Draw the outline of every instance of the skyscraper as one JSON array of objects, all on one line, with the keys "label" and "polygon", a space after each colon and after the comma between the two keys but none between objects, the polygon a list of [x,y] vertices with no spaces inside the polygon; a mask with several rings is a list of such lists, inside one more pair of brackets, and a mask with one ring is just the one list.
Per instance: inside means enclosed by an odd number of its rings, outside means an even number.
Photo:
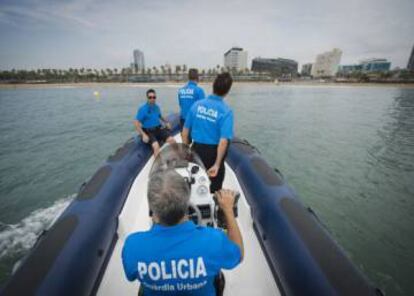
[{"label": "skyscraper", "polygon": [[135,71],[140,71],[144,69],[145,69],[144,56],[143,52],[137,49],[136,48],[133,52],[134,61],[133,66],[134,64]]},{"label": "skyscraper", "polygon": [[229,69],[232,70],[236,70],[238,71],[243,70],[247,68],[247,51],[244,51],[243,48],[235,47],[233,47],[224,54],[224,67]]},{"label": "skyscraper", "polygon": [[312,67],[311,73],[313,77],[330,77],[335,75],[338,70],[338,66],[342,55],[342,51],[339,49],[335,48],[331,51],[330,51],[317,55],[316,60]]},{"label": "skyscraper", "polygon": [[413,46],[410,57],[408,62],[407,69],[411,71],[414,71],[414,44]]},{"label": "skyscraper", "polygon": [[301,75],[304,76],[309,76],[311,75],[312,67],[313,64],[311,63],[306,63],[308,64],[303,64],[302,66]]}]

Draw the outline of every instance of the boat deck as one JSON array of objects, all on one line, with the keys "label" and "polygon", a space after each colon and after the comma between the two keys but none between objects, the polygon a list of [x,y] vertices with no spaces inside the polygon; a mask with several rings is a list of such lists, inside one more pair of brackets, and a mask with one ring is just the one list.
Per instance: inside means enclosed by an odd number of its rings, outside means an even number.
[{"label": "boat deck", "polygon": [[[280,292],[274,279],[261,248],[254,231],[250,210],[239,183],[232,169],[226,163],[226,176],[224,181],[223,188],[236,190],[240,192],[238,222],[244,241],[245,253],[243,262],[233,270],[224,270],[226,281],[224,295],[280,295]],[[152,157],[135,180],[132,186],[127,200],[119,217],[118,234],[118,239],[97,293],[99,295],[132,295],[136,296],[139,285],[138,281],[132,282],[127,281],[122,267],[121,252],[125,239],[130,233],[138,231],[145,231],[149,229],[151,225],[151,220],[148,215],[149,211],[146,195],[147,191],[147,179],[154,159]],[[182,139],[176,137],[177,142]]]}]

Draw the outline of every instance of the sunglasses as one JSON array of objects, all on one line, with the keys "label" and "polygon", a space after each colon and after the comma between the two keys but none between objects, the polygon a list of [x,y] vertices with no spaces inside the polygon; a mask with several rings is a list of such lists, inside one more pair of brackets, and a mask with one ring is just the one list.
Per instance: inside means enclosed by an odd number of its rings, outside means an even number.
[{"label": "sunglasses", "polygon": [[156,96],[148,96],[148,99],[156,99]]}]

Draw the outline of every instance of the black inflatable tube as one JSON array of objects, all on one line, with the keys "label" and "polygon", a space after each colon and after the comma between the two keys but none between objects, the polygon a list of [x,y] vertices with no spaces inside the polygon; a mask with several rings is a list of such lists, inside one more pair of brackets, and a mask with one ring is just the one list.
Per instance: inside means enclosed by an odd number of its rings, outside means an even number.
[{"label": "black inflatable tube", "polygon": [[267,259],[271,266],[277,281],[280,283],[283,294],[288,295],[381,295],[381,291],[375,288],[367,279],[353,264],[312,213],[307,210],[296,197],[294,191],[281,179],[281,175],[263,162],[258,161],[261,157],[259,152],[247,142],[236,138],[231,145],[228,152],[227,161],[235,173],[251,208],[255,229]]}]

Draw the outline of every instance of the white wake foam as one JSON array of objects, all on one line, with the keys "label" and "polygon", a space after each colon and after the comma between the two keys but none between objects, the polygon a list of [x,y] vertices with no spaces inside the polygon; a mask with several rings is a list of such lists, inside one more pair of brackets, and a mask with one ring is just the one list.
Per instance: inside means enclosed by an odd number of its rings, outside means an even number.
[{"label": "white wake foam", "polygon": [[0,232],[0,259],[11,254],[28,250],[32,247],[43,230],[47,229],[54,220],[60,215],[73,199],[76,195],[73,195],[66,198],[56,201],[52,206],[34,211],[32,213],[17,224],[9,225],[2,224],[2,229]]}]

